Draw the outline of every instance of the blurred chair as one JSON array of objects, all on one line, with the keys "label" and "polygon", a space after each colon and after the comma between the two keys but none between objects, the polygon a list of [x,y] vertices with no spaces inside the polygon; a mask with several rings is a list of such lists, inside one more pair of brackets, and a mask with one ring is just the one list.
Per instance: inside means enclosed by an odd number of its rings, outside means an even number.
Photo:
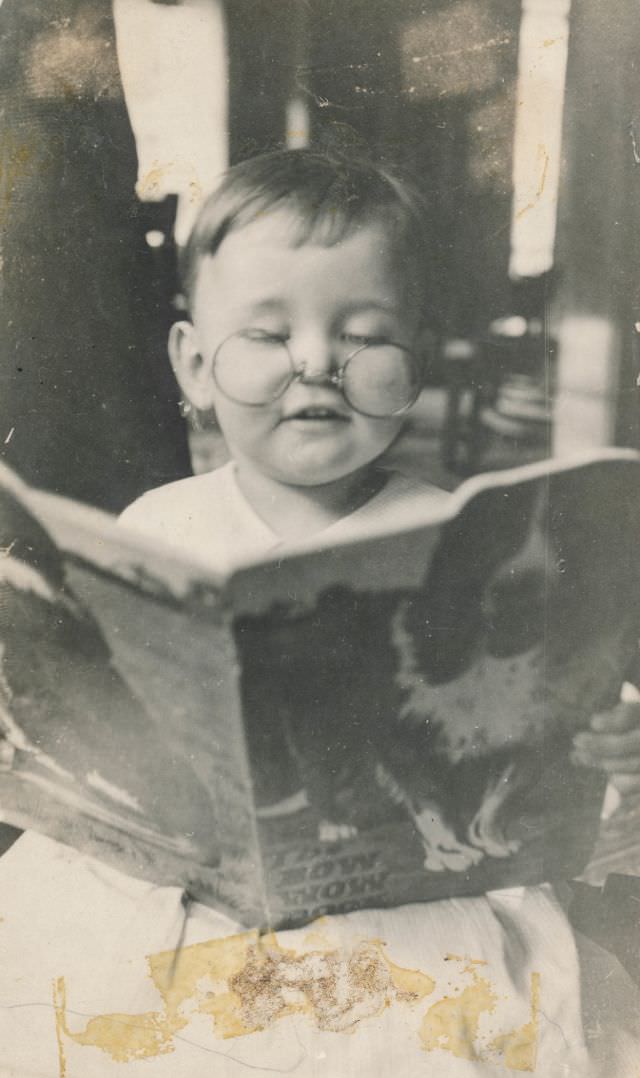
[{"label": "blurred chair", "polygon": [[544,332],[542,320],[514,315],[492,321],[485,337],[477,341],[457,339],[445,341],[443,355],[447,395],[447,409],[442,441],[442,456],[446,467],[460,475],[473,474],[487,466],[486,458],[491,447],[491,466],[506,466],[548,455],[551,430],[551,404],[554,378],[553,345]]}]

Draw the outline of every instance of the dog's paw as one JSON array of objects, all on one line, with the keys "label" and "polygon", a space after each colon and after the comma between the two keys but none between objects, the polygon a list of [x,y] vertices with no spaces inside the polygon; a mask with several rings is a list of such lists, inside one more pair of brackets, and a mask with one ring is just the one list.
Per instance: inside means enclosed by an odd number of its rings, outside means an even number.
[{"label": "dog's paw", "polygon": [[435,872],[451,871],[458,872],[464,871],[472,867],[483,859],[484,854],[479,850],[461,844],[457,850],[440,848],[428,849],[424,862],[424,866],[428,871]]},{"label": "dog's paw", "polygon": [[494,858],[506,858],[518,852],[522,843],[516,838],[510,839],[505,835],[501,819],[504,815],[504,805],[516,781],[515,765],[511,763],[506,768],[503,773],[488,784],[480,807],[469,825],[467,832],[468,841],[475,847]]},{"label": "dog's paw", "polygon": [[484,821],[477,816],[471,823],[468,830],[468,838],[474,847],[492,857],[497,858],[506,858],[518,852],[521,847],[521,842],[517,838],[509,839],[499,831],[486,829],[483,825]]},{"label": "dog's paw", "polygon": [[431,872],[453,871],[458,872],[466,870],[479,863],[485,855],[482,851],[459,840],[452,829],[444,820],[439,808],[431,806],[424,809],[413,818],[423,843],[425,854],[424,867]]}]

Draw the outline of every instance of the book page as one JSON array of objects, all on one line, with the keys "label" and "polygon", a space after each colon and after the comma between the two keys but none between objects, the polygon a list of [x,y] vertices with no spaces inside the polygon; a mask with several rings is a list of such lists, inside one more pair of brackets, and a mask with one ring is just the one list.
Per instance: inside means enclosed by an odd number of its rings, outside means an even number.
[{"label": "book page", "polygon": [[2,729],[8,751],[6,768],[0,775],[3,821],[25,828],[32,827],[143,878],[186,886],[201,900],[233,907],[251,919],[262,906],[253,816],[253,795],[245,757],[242,715],[235,674],[235,652],[222,582],[190,565],[127,535],[109,516],[59,499],[22,490],[15,480],[2,490],[2,521],[12,538],[3,558]]}]

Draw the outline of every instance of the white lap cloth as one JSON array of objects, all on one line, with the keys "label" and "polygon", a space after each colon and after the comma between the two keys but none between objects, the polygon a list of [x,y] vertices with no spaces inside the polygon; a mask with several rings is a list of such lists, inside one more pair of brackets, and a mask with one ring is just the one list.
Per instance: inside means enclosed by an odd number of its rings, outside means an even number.
[{"label": "white lap cloth", "polygon": [[41,836],[27,832],[0,861],[0,1074],[75,1078],[194,1078],[283,1074],[312,1078],[351,1078],[355,1075],[406,1078],[422,1074],[448,1078],[535,1073],[542,1077],[634,1074],[632,1053],[617,1060],[615,1069],[597,1071],[588,1060],[581,1014],[580,970],[571,928],[549,886],[498,892],[478,898],[410,905],[386,911],[372,910],[325,918],[308,927],[261,938],[198,903],[186,909],[178,888],[159,888],[124,875]]}]

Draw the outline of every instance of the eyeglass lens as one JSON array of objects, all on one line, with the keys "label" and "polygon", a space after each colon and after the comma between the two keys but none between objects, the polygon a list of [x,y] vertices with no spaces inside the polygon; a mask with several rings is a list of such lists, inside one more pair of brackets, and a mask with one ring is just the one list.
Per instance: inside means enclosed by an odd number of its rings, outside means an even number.
[{"label": "eyeglass lens", "polygon": [[292,378],[293,370],[287,349],[280,340],[266,338],[255,338],[239,334],[225,340],[216,354],[214,372],[215,379],[222,393],[239,402],[254,405],[265,404],[278,398],[286,389]]},{"label": "eyeglass lens", "polygon": [[[385,417],[401,412],[415,402],[420,386],[420,376],[417,364],[411,353],[398,345],[371,343],[344,357],[342,391],[345,398],[354,409],[372,417]],[[221,345],[215,357],[214,376],[219,389],[232,400],[249,405],[263,405],[273,401],[283,394],[297,373],[285,343],[274,338],[261,338],[238,334],[231,337]]]}]

